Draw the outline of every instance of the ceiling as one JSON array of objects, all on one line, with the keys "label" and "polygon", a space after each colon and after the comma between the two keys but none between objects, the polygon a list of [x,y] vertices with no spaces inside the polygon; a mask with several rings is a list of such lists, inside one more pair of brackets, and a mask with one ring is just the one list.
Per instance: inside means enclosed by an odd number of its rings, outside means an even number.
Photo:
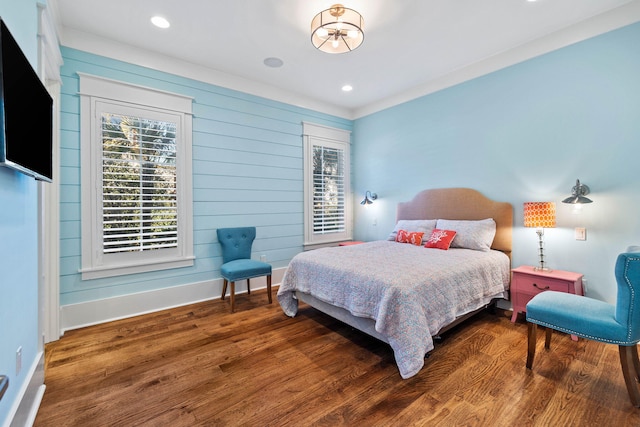
[{"label": "ceiling", "polygon": [[[353,52],[333,55],[316,50],[310,42],[310,22],[315,14],[331,6],[335,1],[305,0],[49,0],[63,45],[201,79],[235,89],[352,118],[416,97],[618,27],[640,21],[640,0],[344,0],[343,4],[360,12],[364,19],[364,44]],[[171,22],[170,28],[162,30],[150,24],[152,15],[162,15]],[[266,67],[263,62],[268,57],[279,57],[285,63],[279,68]],[[342,92],[341,87],[347,83],[353,86],[352,92]]]}]

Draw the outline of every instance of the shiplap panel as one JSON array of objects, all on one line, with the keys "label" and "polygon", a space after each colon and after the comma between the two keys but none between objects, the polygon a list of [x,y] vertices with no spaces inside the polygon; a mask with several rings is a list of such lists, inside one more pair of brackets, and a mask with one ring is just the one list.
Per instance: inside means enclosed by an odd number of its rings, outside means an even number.
[{"label": "shiplap panel", "polygon": [[60,241],[60,250],[64,252],[68,256],[74,256],[72,257],[80,256],[81,252],[81,242],[80,238],[62,238]]},{"label": "shiplap panel", "polygon": [[71,222],[80,222],[81,218],[80,206],[79,203],[66,203],[62,202],[60,205],[60,216],[64,221]]},{"label": "shiplap panel", "polygon": [[226,215],[249,214],[260,215],[264,215],[284,213],[289,213],[298,211],[302,212],[302,207],[300,203],[294,202],[288,202],[268,203],[252,201],[212,201],[198,202],[194,201],[194,210],[198,212],[205,212]]},{"label": "shiplap panel", "polygon": [[[78,150],[77,144],[77,140],[76,129],[68,130],[63,128],[60,132],[60,147],[63,149],[69,149]],[[77,116],[70,116],[68,113],[67,116],[72,117],[75,121],[77,118]]]},{"label": "shiplap panel", "polygon": [[[276,191],[288,191],[299,192],[301,202],[303,197],[302,168],[299,172],[299,176],[295,174],[291,174],[289,180],[279,176],[275,178],[263,178],[256,181],[253,177],[224,176],[216,174],[214,169],[210,169],[206,173],[202,173],[194,177],[193,187],[194,189],[194,194],[200,189],[215,189],[240,190],[250,188],[257,191],[267,190]],[[215,179],[211,176],[215,176]]]},{"label": "shiplap panel", "polygon": [[[60,226],[60,239],[64,239],[68,238],[75,239],[75,238],[80,239],[81,235],[80,221],[61,221]],[[67,253],[63,255],[68,255]]]},{"label": "shiplap panel", "polygon": [[[252,225],[258,227],[280,225],[291,225],[292,228],[298,226],[302,235],[303,215],[302,211],[298,212],[290,212],[278,214],[263,215],[259,214],[203,214],[198,217],[198,221],[193,230],[214,230],[218,228],[222,228],[238,226]],[[301,238],[301,246],[302,244],[302,236]]]},{"label": "shiplap panel", "polygon": [[[70,113],[63,110],[60,113],[61,144],[61,146],[67,148],[71,147],[78,148],[74,143],[77,140],[72,133],[66,131],[76,132],[79,128],[79,112]],[[64,96],[61,102],[62,106],[66,98],[68,102],[75,102],[80,100],[76,97],[70,97],[64,98]]]},{"label": "shiplap panel", "polygon": [[194,105],[194,116],[199,119],[207,117],[216,119],[213,121],[234,124],[236,124],[250,128],[273,131],[288,134],[294,134],[299,131],[299,123],[292,123],[280,120],[275,120],[270,117],[264,117],[256,114],[236,111],[231,111],[226,108],[226,104],[223,106],[205,106],[199,103]]},{"label": "shiplap panel", "polygon": [[[61,114],[61,207],[61,304],[71,304],[204,281],[218,279],[221,260],[215,228],[251,225],[258,227],[258,237],[254,243],[254,254],[265,254],[274,268],[285,267],[293,256],[302,250],[303,234],[303,172],[302,121],[352,130],[352,121],[166,73],[63,47]],[[80,126],[78,84],[79,72],[181,94],[193,97],[193,147],[192,176],[194,191],[194,250],[196,257],[193,267],[82,281],[78,271],[80,267]]]},{"label": "shiplap panel", "polygon": [[303,179],[299,169],[288,168],[282,167],[245,164],[241,163],[243,159],[238,159],[238,163],[223,163],[219,162],[198,160],[194,159],[193,164],[194,175],[197,175],[201,173],[205,175],[211,175],[213,180],[216,175],[243,177],[251,177],[257,179],[271,178],[290,179]]},{"label": "shiplap panel", "polygon": [[78,187],[79,192],[80,181],[80,177],[79,170],[76,165],[67,167],[61,166],[59,173],[60,173],[59,178],[61,183],[64,183],[65,187],[74,186]]},{"label": "shiplap panel", "polygon": [[275,151],[271,153],[259,152],[253,152],[247,147],[238,147],[233,149],[225,148],[221,149],[213,147],[195,150],[199,153],[206,154],[200,160],[223,163],[240,164],[253,166],[262,165],[270,167],[282,168],[300,168],[301,159],[288,156],[284,156],[278,155]]},{"label": "shiplap panel", "polygon": [[198,189],[194,190],[193,197],[194,202],[198,202],[202,201],[213,202],[221,201],[226,202],[243,202],[249,199],[253,201],[272,203],[285,202],[293,202],[300,203],[302,200],[301,194],[296,192],[276,190],[272,191],[268,190],[242,189],[244,190],[232,189],[219,188],[215,189]]},{"label": "shiplap panel", "polygon": [[297,146],[296,139],[300,139],[302,134],[302,128],[301,123],[297,125],[297,131],[287,132],[277,129],[264,129],[248,126],[238,123],[232,123],[215,120],[204,120],[195,116],[194,121],[194,133],[202,133],[210,135],[235,136],[248,139],[261,140],[267,142],[272,142],[283,143],[290,142],[292,145]]},{"label": "shiplap panel", "polygon": [[[282,156],[293,157],[298,159],[302,158],[302,151],[299,145],[300,136],[281,137],[276,141],[266,141],[263,139],[243,138],[238,136],[220,135],[213,135],[200,132],[194,134],[193,145],[194,157],[198,154],[198,158],[208,158],[213,154],[208,151],[212,149],[242,150],[249,151],[256,153],[275,154]],[[285,143],[284,139],[291,139]],[[295,140],[296,144],[291,143]]]}]

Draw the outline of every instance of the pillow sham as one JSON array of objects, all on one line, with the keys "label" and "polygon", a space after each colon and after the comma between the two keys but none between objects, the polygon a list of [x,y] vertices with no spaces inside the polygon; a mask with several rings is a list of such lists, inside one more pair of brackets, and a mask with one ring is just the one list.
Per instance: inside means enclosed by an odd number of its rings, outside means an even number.
[{"label": "pillow sham", "polygon": [[450,230],[442,230],[437,228],[433,230],[431,236],[427,240],[425,246],[427,248],[435,248],[444,250],[448,250],[450,246],[456,235],[456,231]]},{"label": "pillow sham", "polygon": [[434,220],[399,220],[396,224],[394,229],[388,237],[388,241],[396,241],[397,234],[400,229],[411,232],[423,232],[424,236],[428,237],[436,226],[437,220],[433,219]]},{"label": "pillow sham", "polygon": [[397,234],[396,241],[400,243],[409,243],[415,245],[421,245],[422,240],[424,233],[422,232],[411,232],[400,229]]},{"label": "pillow sham", "polygon": [[454,220],[438,219],[436,227],[440,229],[455,230],[457,234],[450,245],[454,248],[463,248],[482,251],[489,251],[496,233],[496,222],[491,218],[480,220]]}]

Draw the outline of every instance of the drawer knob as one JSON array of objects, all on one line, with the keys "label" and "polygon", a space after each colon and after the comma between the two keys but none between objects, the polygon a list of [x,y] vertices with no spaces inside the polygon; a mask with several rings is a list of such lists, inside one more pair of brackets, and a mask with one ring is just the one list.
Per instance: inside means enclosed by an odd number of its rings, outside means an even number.
[{"label": "drawer knob", "polygon": [[533,283],[533,286],[537,288],[538,289],[543,290],[547,290],[551,288],[548,286],[546,286],[543,288],[537,285],[537,283]]}]

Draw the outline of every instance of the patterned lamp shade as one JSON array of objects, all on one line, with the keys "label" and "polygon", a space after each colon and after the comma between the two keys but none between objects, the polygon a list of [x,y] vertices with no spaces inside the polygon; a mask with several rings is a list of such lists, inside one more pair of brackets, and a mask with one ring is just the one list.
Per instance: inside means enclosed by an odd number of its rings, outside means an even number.
[{"label": "patterned lamp shade", "polygon": [[524,202],[524,227],[545,228],[555,228],[556,224],[556,206],[554,202]]}]

